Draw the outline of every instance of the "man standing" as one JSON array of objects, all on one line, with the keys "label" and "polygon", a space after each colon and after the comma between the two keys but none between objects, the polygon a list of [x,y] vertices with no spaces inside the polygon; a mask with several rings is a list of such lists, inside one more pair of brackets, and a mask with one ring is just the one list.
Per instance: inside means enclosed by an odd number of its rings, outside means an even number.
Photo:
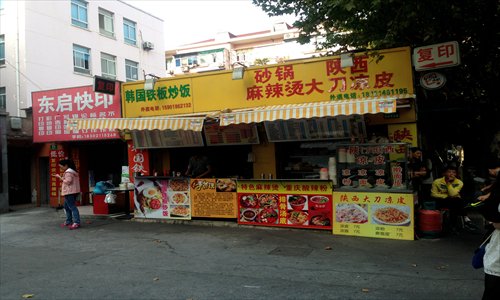
[{"label": "man standing", "polygon": [[448,165],[444,171],[444,176],[433,181],[431,192],[431,196],[436,202],[438,209],[447,208],[450,210],[450,216],[451,220],[455,220],[457,216],[462,216],[464,223],[464,228],[468,230],[475,230],[477,229],[468,216],[465,210],[465,205],[463,200],[461,197],[460,192],[463,186],[463,182],[457,178],[457,168],[452,165]]}]

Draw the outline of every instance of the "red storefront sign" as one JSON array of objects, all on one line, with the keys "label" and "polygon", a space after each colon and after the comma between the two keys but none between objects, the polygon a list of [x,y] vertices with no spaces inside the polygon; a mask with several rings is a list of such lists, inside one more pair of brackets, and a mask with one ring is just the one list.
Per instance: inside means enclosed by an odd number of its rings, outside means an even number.
[{"label": "red storefront sign", "polygon": [[99,129],[91,130],[75,130],[67,128],[67,123],[68,119],[79,118],[121,118],[120,91],[120,87],[117,83],[115,86],[115,95],[112,95],[94,92],[92,86],[88,86],[42,91],[32,93],[33,118],[33,142],[40,142],[89,140],[112,139],[119,139],[119,134],[113,130],[103,130]]}]

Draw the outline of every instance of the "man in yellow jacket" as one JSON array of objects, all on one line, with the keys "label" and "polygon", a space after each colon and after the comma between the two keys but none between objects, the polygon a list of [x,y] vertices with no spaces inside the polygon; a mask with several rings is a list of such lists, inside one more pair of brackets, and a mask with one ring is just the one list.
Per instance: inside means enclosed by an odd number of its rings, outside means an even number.
[{"label": "man in yellow jacket", "polygon": [[457,168],[449,164],[444,171],[444,176],[433,181],[431,192],[431,196],[436,201],[438,208],[448,208],[452,217],[457,215],[462,217],[464,222],[464,227],[469,230],[477,230],[476,226],[472,223],[465,210],[465,204],[460,194],[463,184],[461,180],[457,178]]}]

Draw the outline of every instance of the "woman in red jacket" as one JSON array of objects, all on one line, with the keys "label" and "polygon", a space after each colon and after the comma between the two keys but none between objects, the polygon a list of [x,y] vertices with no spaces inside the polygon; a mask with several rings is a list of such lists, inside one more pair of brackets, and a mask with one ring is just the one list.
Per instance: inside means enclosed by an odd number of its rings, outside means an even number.
[{"label": "woman in red jacket", "polygon": [[66,215],[66,219],[65,223],[61,224],[62,227],[69,227],[70,230],[76,229],[80,227],[80,220],[79,211],[76,205],[77,198],[80,193],[80,188],[79,175],[77,171],[76,172],[76,167],[73,161],[68,159],[64,159],[59,162],[60,167],[64,172],[62,176],[58,174],[54,174],[52,175],[62,180],[62,191],[61,195],[64,196],[64,207]]}]

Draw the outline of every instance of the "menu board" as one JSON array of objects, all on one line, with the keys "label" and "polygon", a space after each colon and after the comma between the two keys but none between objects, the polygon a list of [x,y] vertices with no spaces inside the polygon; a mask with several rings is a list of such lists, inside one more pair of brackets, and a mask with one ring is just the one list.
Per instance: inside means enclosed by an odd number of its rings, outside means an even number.
[{"label": "menu board", "polygon": [[135,149],[156,148],[164,148],[187,147],[191,147],[204,146],[203,140],[201,132],[188,130],[178,130],[174,131],[170,130],[133,130],[131,133]]},{"label": "menu board", "polygon": [[333,193],[333,214],[334,218],[333,223],[333,234],[369,237],[393,239],[410,240],[414,240],[414,194],[394,193],[347,192],[337,191]]},{"label": "menu board", "polygon": [[230,145],[253,144],[259,144],[258,132],[255,124],[239,124],[220,127],[219,124],[214,122],[210,123],[206,122],[204,126],[204,131],[206,144],[211,146],[216,145]]},{"label": "menu board", "polygon": [[237,205],[236,180],[227,178],[211,178],[209,179],[191,179],[190,187],[191,193],[192,217],[198,217],[225,218],[237,218]]},{"label": "menu board", "polygon": [[270,122],[264,122],[267,136],[269,141],[273,142],[314,140],[335,139],[345,139],[353,137],[366,137],[366,130],[363,117],[358,115],[346,116],[329,117],[302,119],[278,120]]},{"label": "menu board", "polygon": [[191,219],[190,183],[188,178],[180,178],[136,178],[134,197],[135,208],[134,217],[139,218],[170,219]]},{"label": "menu board", "polygon": [[331,230],[332,226],[331,218],[332,216],[332,195],[333,189],[332,182],[327,180],[293,181],[289,181],[273,180],[269,181],[247,180],[238,180],[237,190],[238,192],[238,224],[285,227],[324,229]]},{"label": "menu board", "polygon": [[393,143],[389,144],[361,144],[337,145],[337,167],[339,182],[339,187],[343,189],[355,189],[360,188],[364,189],[393,190],[404,190],[408,188],[408,179],[406,175],[408,144],[400,143]]}]

